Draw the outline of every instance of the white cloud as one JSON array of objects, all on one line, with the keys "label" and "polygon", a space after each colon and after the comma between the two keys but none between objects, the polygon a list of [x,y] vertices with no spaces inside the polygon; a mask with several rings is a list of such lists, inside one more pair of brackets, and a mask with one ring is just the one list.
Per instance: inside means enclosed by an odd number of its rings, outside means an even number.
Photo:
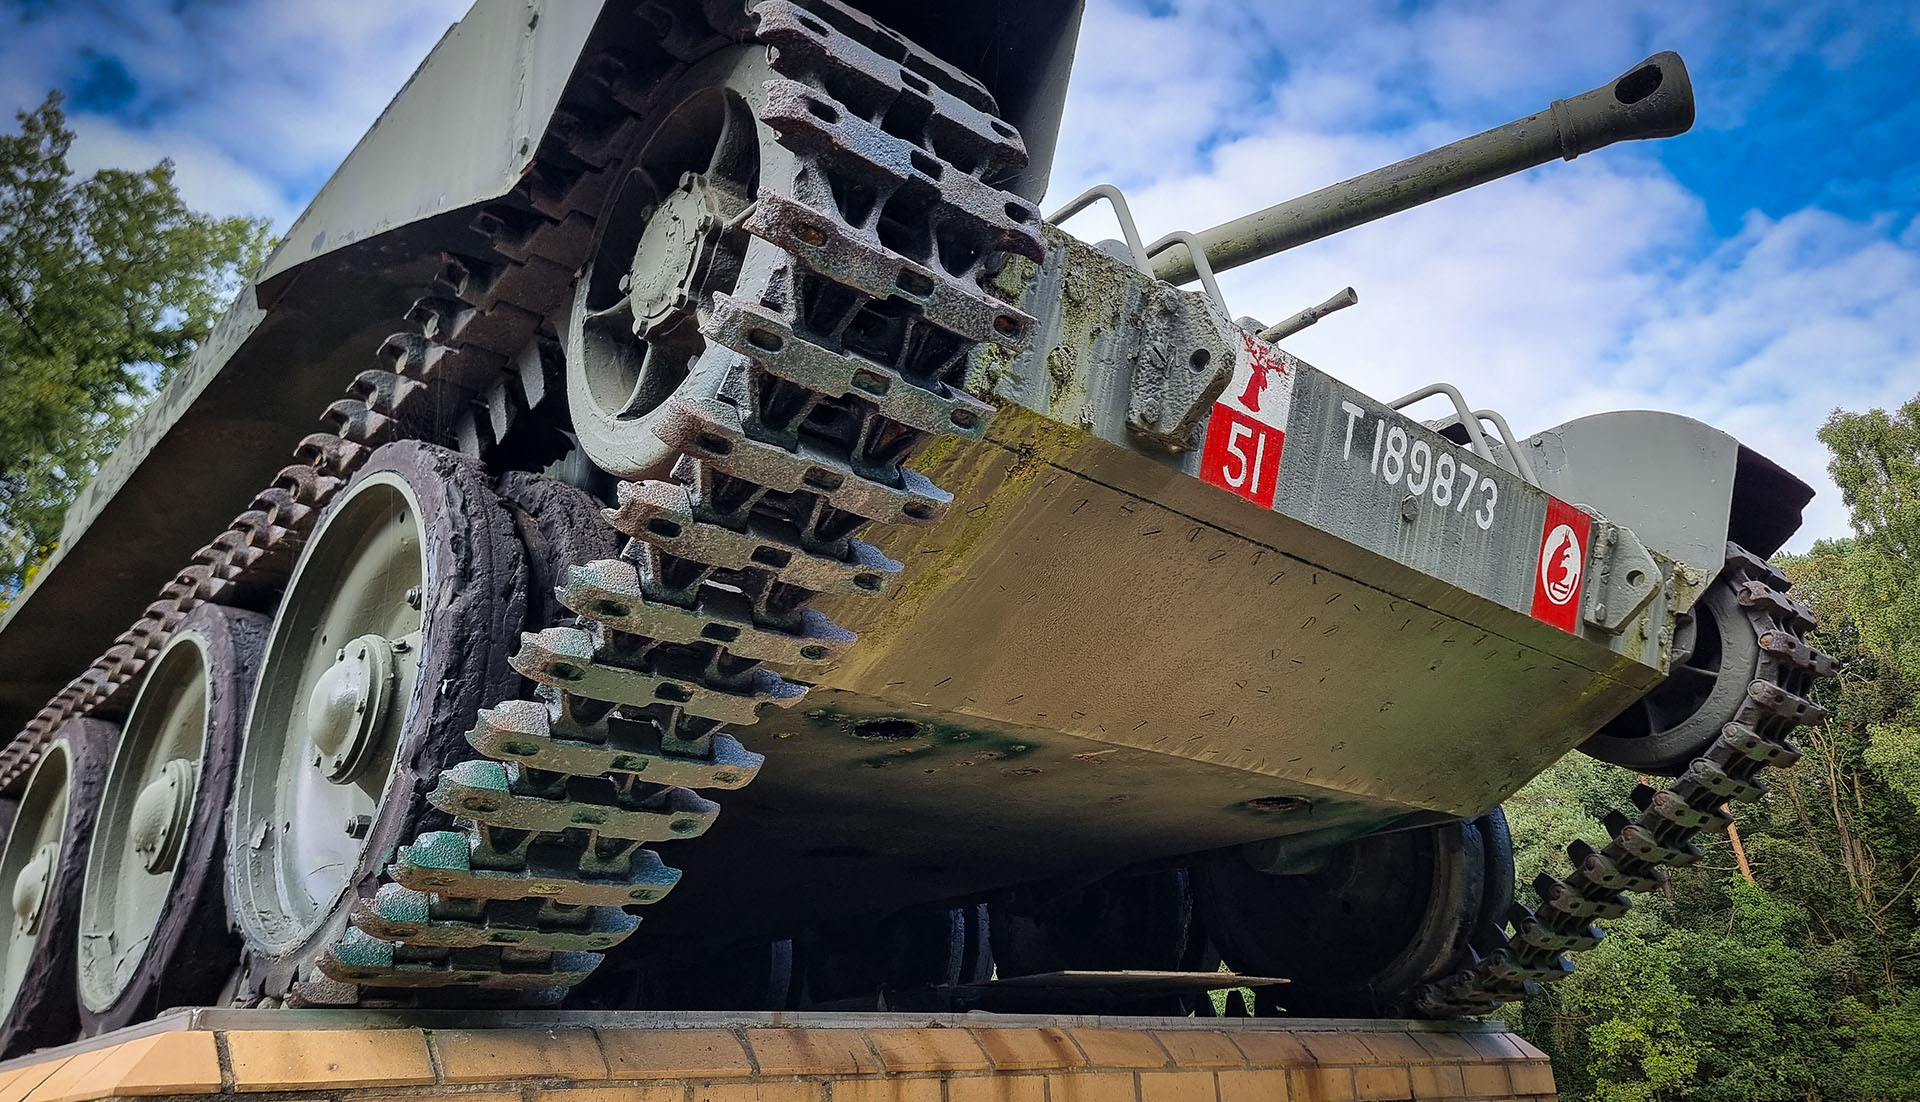
[{"label": "white cloud", "polygon": [[175,163],[175,180],[184,202],[193,209],[227,215],[242,215],[269,218],[277,228],[284,228],[305,203],[290,198],[276,181],[242,164],[200,136],[171,129],[146,132],[131,131],[107,119],[83,115],[70,121],[76,132],[68,164],[77,174],[87,175],[102,168],[143,169],[170,157]]}]

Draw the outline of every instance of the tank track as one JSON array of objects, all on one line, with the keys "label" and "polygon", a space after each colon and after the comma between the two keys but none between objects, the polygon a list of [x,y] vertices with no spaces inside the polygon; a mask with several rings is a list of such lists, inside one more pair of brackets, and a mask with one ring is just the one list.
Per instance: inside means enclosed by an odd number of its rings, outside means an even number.
[{"label": "tank track", "polygon": [[1638,784],[1632,796],[1637,818],[1615,810],[1603,820],[1610,839],[1601,849],[1578,839],[1566,848],[1575,870],[1564,880],[1543,872],[1532,884],[1539,901],[1534,909],[1517,902],[1507,916],[1513,933],[1464,969],[1421,990],[1415,1004],[1429,1018],[1481,1015],[1507,1002],[1521,1001],[1571,974],[1575,967],[1568,954],[1593,948],[1605,937],[1595,921],[1619,917],[1631,907],[1629,892],[1653,891],[1668,883],[1668,869],[1687,868],[1703,856],[1693,841],[1702,831],[1724,832],[1733,820],[1724,807],[1730,801],[1755,801],[1767,792],[1763,770],[1790,767],[1802,756],[1787,738],[1796,727],[1824,722],[1827,710],[1805,698],[1815,679],[1837,674],[1835,659],[1811,649],[1803,639],[1816,623],[1809,606],[1788,595],[1791,580],[1766,561],[1729,543],[1721,578],[1732,586],[1759,639],[1760,664],[1739,709],[1708,749],[1663,789]]},{"label": "tank track", "polygon": [[[797,158],[790,178],[763,182],[746,230],[789,254],[787,280],[757,302],[716,295],[701,330],[726,362],[720,401],[677,398],[657,434],[681,454],[667,479],[622,483],[605,519],[625,541],[618,558],[574,564],[557,594],[571,617],[525,636],[512,664],[539,692],[483,711],[467,739],[482,756],[447,768],[427,799],[459,828],[425,833],[400,849],[378,891],[353,903],[347,935],[322,953],[319,977],[302,977],[292,1001],[340,1004],[372,988],[489,988],[538,997],[578,983],[639,924],[624,908],[662,899],[679,878],[646,845],[704,833],[719,807],[693,790],[742,787],[762,764],[723,728],[754,721],[765,705],[793,705],[808,687],[766,667],[770,661],[798,673],[838,659],[855,638],[807,605],[821,593],[884,597],[902,567],[854,535],[870,523],[937,524],[952,498],[903,463],[934,436],[982,437],[994,410],[956,387],[977,344],[1018,345],[1032,319],[981,289],[998,255],[1043,256],[1037,210],[988,182],[1026,163],[1024,147],[982,86],[862,15],[828,0],[768,0],[752,12],[751,40],[767,46],[776,75],[760,119]],[[335,431],[306,437],[289,465],[96,663],[53,699],[0,756],[0,785],[20,778],[63,719],[116,705],[186,610],[206,601],[270,609],[322,510],[377,446],[399,439],[429,440],[500,467],[539,465],[565,451],[551,410],[561,360],[546,320],[564,304],[625,151],[646,125],[649,92],[728,39],[674,3],[642,6],[659,38],[639,55],[590,58],[586,93],[572,96],[516,195],[483,211],[474,224],[493,241],[494,259],[446,255],[438,287],[407,314],[421,332],[395,335],[326,415]]]}]

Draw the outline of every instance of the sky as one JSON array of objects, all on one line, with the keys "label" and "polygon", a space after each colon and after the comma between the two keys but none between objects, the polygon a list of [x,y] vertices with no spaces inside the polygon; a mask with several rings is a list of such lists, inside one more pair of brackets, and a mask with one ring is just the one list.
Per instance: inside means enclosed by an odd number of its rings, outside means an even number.
[{"label": "sky", "polygon": [[[1657,408],[1688,414],[1727,430],[1813,484],[1819,493],[1791,550],[1849,529],[1815,432],[1830,410],[1896,406],[1920,391],[1920,4],[1618,0],[1580,5],[1531,0],[1346,0],[1339,4],[1261,0],[1089,0],[1046,211],[1095,182],[1124,189],[1146,236],[1202,228],[1531,112],[1608,81],[1653,51],[1675,49],[1688,61],[1700,107],[1696,128],[1675,140],[1628,143],[1534,170],[1227,273],[1221,282],[1232,311],[1274,321],[1352,284],[1361,303],[1286,341],[1289,351],[1383,400],[1442,379],[1460,385],[1473,405],[1499,408],[1522,434],[1604,409]],[[62,89],[77,133],[74,168],[141,167],[170,156],[186,199],[204,211],[259,215],[285,229],[467,2],[463,0],[0,0],[0,103],[19,111]],[[1114,235],[1110,217],[1091,211],[1068,224],[1089,239]]]}]

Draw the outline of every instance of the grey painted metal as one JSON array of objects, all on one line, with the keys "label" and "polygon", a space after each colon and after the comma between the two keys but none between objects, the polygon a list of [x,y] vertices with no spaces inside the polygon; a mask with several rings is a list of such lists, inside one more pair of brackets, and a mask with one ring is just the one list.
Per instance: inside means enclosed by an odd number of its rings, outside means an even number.
[{"label": "grey painted metal", "polygon": [[1662,572],[1671,576],[1675,611],[1687,610],[1721,569],[1730,521],[1740,443],[1724,432],[1682,415],[1651,411],[1618,411],[1581,418],[1528,437],[1518,450],[1531,456],[1543,487],[1563,499],[1588,505],[1635,532],[1642,543],[1667,564]]},{"label": "grey painted metal", "polygon": [[507,194],[529,165],[602,6],[597,0],[482,0],[445,33],[405,86],[291,227],[257,278],[264,287],[278,289],[280,278],[311,259],[398,227]]},{"label": "grey painted metal", "polygon": [[[1498,464],[1515,474],[1523,473],[1511,455],[1494,451],[1486,439],[1478,417],[1473,415],[1459,389],[1451,384],[1442,382],[1426,385],[1387,403],[1388,407],[1397,411],[1403,410],[1428,397],[1439,395],[1445,395],[1453,405],[1456,421],[1466,433],[1475,450],[1482,458]],[[1528,482],[1535,481],[1529,476]]]},{"label": "grey painted metal", "polygon": [[77,981],[79,997],[93,1012],[105,1011],[121,996],[141,961],[176,880],[177,863],[197,798],[207,730],[210,667],[204,637],[194,630],[177,633],[153,661],[117,744],[88,858],[80,899]]},{"label": "grey painted metal", "polygon": [[[397,738],[414,701],[422,613],[408,601],[408,592],[425,583],[426,561],[419,503],[407,483],[394,473],[381,473],[362,479],[335,504],[307,546],[274,623],[248,720],[228,826],[228,884],[235,920],[250,944],[276,952],[302,943],[337,910],[361,857],[365,836],[350,829],[360,816],[371,816],[388,797]],[[342,670],[360,662],[349,648],[370,636],[380,639],[392,656],[380,686],[358,686]],[[339,722],[352,723],[352,735],[344,742]]]},{"label": "grey painted metal", "polygon": [[[1525,481],[1299,361],[1275,352],[1292,382],[1277,500],[1269,511],[1192,478],[1201,457],[1146,441],[1130,422],[1138,363],[1186,360],[1199,328],[1151,330],[1134,322],[1158,292],[1123,260],[1052,232],[1050,260],[1027,283],[1021,306],[1035,317],[1034,345],[1021,355],[977,354],[971,387],[1004,400],[985,445],[934,445],[916,465],[956,498],[938,527],[886,533],[880,550],[915,567],[884,603],[836,597],[821,610],[861,636],[860,646],[816,672],[805,709],[769,714],[739,737],[781,764],[728,801],[733,824],[686,851],[678,905],[648,919],[661,936],[698,933],[696,914],[751,912],[757,898],[812,915],[904,904],[993,882],[1010,883],[1290,834],[1330,843],[1371,830],[1483,813],[1660,680],[1669,614],[1656,594],[1615,633],[1591,624],[1570,635],[1529,615],[1548,497]],[[1405,469],[1395,483],[1370,468],[1373,438],[1387,432],[1421,448],[1423,470],[1449,465],[1460,473],[1438,505],[1430,474],[1410,505]],[[1242,363],[1250,341],[1196,294],[1180,294],[1181,309],[1210,320],[1214,351]],[[774,829],[796,805],[809,808],[807,832]],[[980,808],[992,807],[990,844],[982,840]],[[722,872],[754,865],[751,884]]]},{"label": "grey painted metal", "polygon": [[1538,485],[1539,481],[1530,458],[1518,452],[1518,439],[1502,414],[1492,409],[1477,409],[1472,411],[1472,419],[1485,424],[1491,424],[1500,435],[1501,442],[1510,453],[1518,472],[1532,484]]},{"label": "grey painted metal", "polygon": [[1619,634],[1661,591],[1664,573],[1657,561],[1631,530],[1597,517],[1586,574],[1583,615],[1586,622],[1606,632]]},{"label": "grey painted metal", "polygon": [[1185,252],[1194,268],[1204,292],[1223,315],[1232,316],[1223,293],[1208,262],[1204,246],[1192,232],[1177,230],[1164,235],[1146,248],[1148,258],[1161,254],[1174,244],[1184,245]]},{"label": "grey painted metal", "polygon": [[[1448,394],[1482,452],[1478,454],[1279,349],[1268,350],[1290,380],[1292,396],[1274,510],[1325,534],[1524,615],[1530,606],[1535,559],[1548,496],[1517,472],[1521,464],[1485,436],[1457,388],[1439,383],[1399,399],[1401,405],[1429,394]],[[970,384],[1127,449],[1143,450],[1130,416],[1135,365],[1160,360],[1180,362],[1202,347],[1219,350],[1197,336],[1210,331],[1196,321],[1174,331],[1140,323],[1155,292],[1152,282],[1100,250],[1050,227],[1048,262],[1027,283],[1022,306],[1035,316],[1038,330],[1025,352],[1016,357],[979,352]],[[1184,312],[1212,319],[1211,332],[1225,334],[1226,353],[1244,366],[1256,340],[1233,325],[1201,295],[1181,292]],[[1374,453],[1375,438],[1404,441],[1407,456],[1421,452],[1428,472],[1406,469],[1391,481]],[[1196,448],[1162,454],[1156,447],[1147,453],[1190,476],[1198,474],[1202,457]],[[1442,458],[1454,474],[1449,489],[1438,487],[1432,475]],[[1190,488],[1171,484],[1165,493],[1208,494],[1215,492],[1195,479]],[[1563,501],[1592,504],[1610,517],[1616,512],[1580,494],[1559,493]],[[1594,641],[1624,649],[1628,642],[1596,631]],[[1649,635],[1664,610],[1647,610]],[[1414,475],[1418,492],[1410,495],[1406,475]],[[1592,463],[1607,462],[1596,449]]]},{"label": "grey painted metal", "polygon": [[[1572,98],[1554,101],[1546,110],[1198,233],[1215,271],[1223,271],[1560,157],[1569,160],[1618,141],[1672,136],[1686,131],[1695,119],[1692,90],[1684,64],[1675,53],[1655,54],[1607,84]],[[1169,254],[1155,265],[1155,274],[1177,284],[1195,279],[1195,268],[1184,254]]]},{"label": "grey painted metal", "polygon": [[1146,250],[1127,201],[1117,187],[1109,184],[1098,184],[1065,203],[1048,216],[1048,222],[1058,225],[1103,199],[1112,206],[1130,257],[1135,267],[1144,274],[1152,275],[1151,258]]},{"label": "grey painted metal", "polygon": [[1281,321],[1263,329],[1258,334],[1263,341],[1276,342],[1315,324],[1327,315],[1358,304],[1358,297],[1354,288],[1349,286],[1317,305],[1302,310]]}]

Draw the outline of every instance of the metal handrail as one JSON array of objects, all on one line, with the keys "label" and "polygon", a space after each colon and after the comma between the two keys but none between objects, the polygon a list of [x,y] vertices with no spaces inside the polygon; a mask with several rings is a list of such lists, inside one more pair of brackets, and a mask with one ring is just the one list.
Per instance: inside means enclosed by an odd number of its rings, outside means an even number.
[{"label": "metal handrail", "polygon": [[1058,209],[1045,220],[1058,225],[1103,198],[1113,206],[1123,237],[1136,269],[1145,275],[1153,276],[1150,254],[1143,246],[1137,227],[1124,196],[1114,185],[1098,183]]}]

